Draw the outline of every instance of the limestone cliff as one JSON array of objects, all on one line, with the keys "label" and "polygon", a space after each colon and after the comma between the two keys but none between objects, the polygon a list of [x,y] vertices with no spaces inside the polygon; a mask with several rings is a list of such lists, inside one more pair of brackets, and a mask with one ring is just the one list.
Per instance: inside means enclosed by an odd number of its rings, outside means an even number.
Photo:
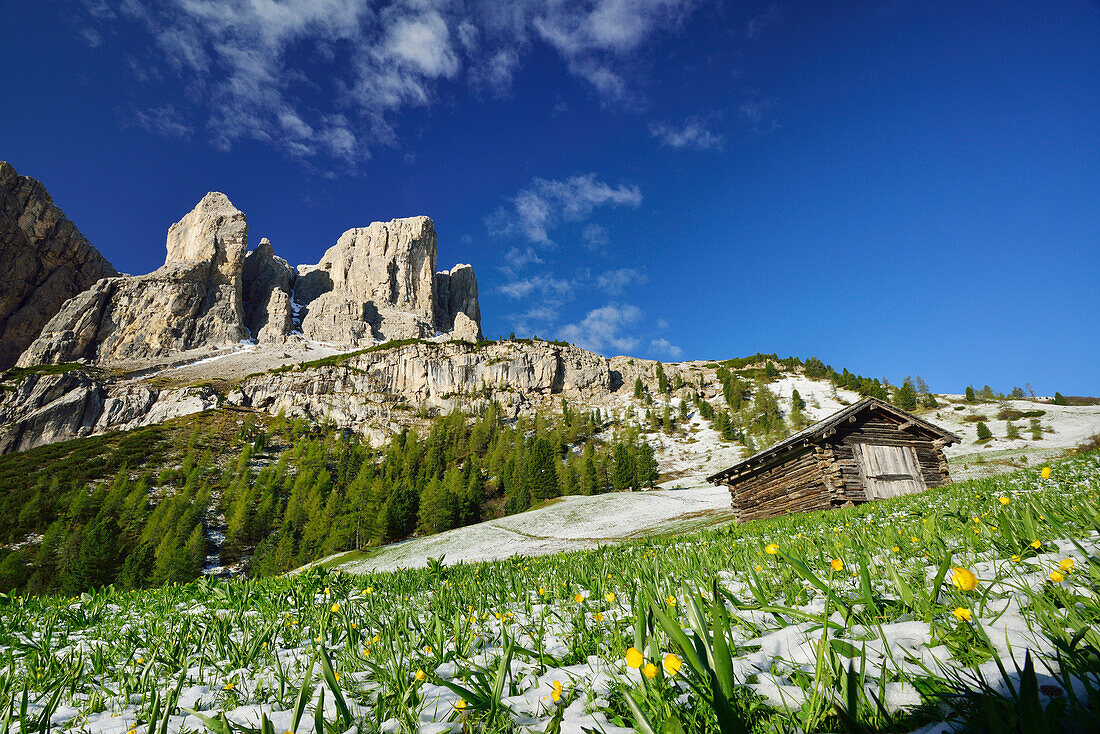
[{"label": "limestone cliff", "polygon": [[244,380],[227,397],[228,403],[272,413],[283,411],[289,416],[329,421],[379,439],[401,428],[422,408],[445,413],[457,408],[478,413],[492,400],[501,405],[506,416],[529,415],[540,409],[557,406],[562,398],[578,403],[605,398],[622,386],[621,376],[606,358],[582,349],[545,342],[503,342],[478,345],[458,341],[446,343],[418,343],[370,350],[339,360],[323,360],[321,364],[260,375]]},{"label": "limestone cliff", "polygon": [[10,367],[37,336],[48,321],[56,315],[66,301],[91,286],[99,279],[119,274],[54,203],[50,195],[39,181],[26,176],[20,176],[10,164],[0,161],[0,273],[4,273],[4,286],[0,290],[0,369]]},{"label": "limestone cliff", "polygon": [[437,332],[456,332],[457,338],[475,341],[481,338],[481,317],[477,281],[472,267],[467,264],[460,264],[448,271],[438,272],[435,277],[435,318]]},{"label": "limestone cliff", "polygon": [[155,424],[168,419],[216,407],[219,398],[210,387],[202,386],[160,389],[148,385],[115,383],[102,375],[83,370],[73,370],[60,374],[30,374],[0,392],[0,454],[29,449],[41,445],[116,430],[122,430]]},{"label": "limestone cliff", "polygon": [[292,297],[295,271],[285,260],[275,255],[269,239],[263,238],[256,249],[249,253],[245,260],[243,275],[243,293],[245,322],[253,338],[260,343],[282,343],[293,329]]},{"label": "limestone cliff", "polygon": [[169,229],[166,244],[167,254],[164,266],[148,275],[102,279],[90,289],[67,301],[18,360],[19,366],[80,361],[119,365],[139,365],[145,360],[197,349],[235,343],[250,336],[244,322],[242,295],[242,272],[247,244],[247,225],[244,214],[235,208],[224,194],[213,192],[206,195],[192,211]]}]

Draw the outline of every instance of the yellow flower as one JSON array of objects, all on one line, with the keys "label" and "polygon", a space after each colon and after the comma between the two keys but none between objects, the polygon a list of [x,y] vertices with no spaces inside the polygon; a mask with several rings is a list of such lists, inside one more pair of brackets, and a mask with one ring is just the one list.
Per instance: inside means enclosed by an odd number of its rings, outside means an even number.
[{"label": "yellow flower", "polygon": [[953,567],[952,582],[960,591],[969,591],[974,589],[977,585],[978,581],[975,575],[967,569],[960,567]]},{"label": "yellow flower", "polygon": [[1040,541],[1036,540],[1030,543],[1030,547],[1033,549],[1038,549],[1041,545]]},{"label": "yellow flower", "polygon": [[600,612],[595,612],[594,617],[595,621],[599,622],[603,621],[603,614]]},{"label": "yellow flower", "polygon": [[466,709],[467,705],[466,701],[464,699],[460,699],[455,705],[455,709],[460,710]]},{"label": "yellow flower", "polygon": [[582,594],[578,593],[574,595],[574,599],[575,603],[580,604],[584,601],[584,598]]},{"label": "yellow flower", "polygon": [[339,608],[339,603],[334,603],[331,608],[331,611],[334,613],[338,612],[340,607]]},{"label": "yellow flower", "polygon": [[643,667],[642,671],[645,676],[650,679],[655,678],[658,672],[658,667],[654,663],[650,662]]},{"label": "yellow flower", "polygon": [[770,543],[765,548],[765,552],[770,555],[774,555],[778,554],[779,550],[779,546],[774,543]]},{"label": "yellow flower", "polygon": [[919,539],[917,537],[913,536],[912,535],[910,539],[912,543],[918,543],[919,541]]},{"label": "yellow flower", "polygon": [[1056,583],[1060,583],[1064,581],[1065,577],[1063,573],[1057,570],[1050,572],[1049,576],[1050,580]]},{"label": "yellow flower", "polygon": [[557,703],[559,702],[562,694],[562,685],[560,681],[555,680],[552,684],[551,697],[554,702]]},{"label": "yellow flower", "polygon": [[670,594],[665,600],[667,605],[671,606],[675,606],[677,602],[676,597]]},{"label": "yellow flower", "polygon": [[1013,554],[1010,559],[1014,562],[1020,562],[1022,557],[1017,554]]},{"label": "yellow flower", "polygon": [[615,597],[614,593],[610,592],[609,592],[605,594],[605,599],[607,603],[614,603],[615,599]]},{"label": "yellow flower", "polygon": [[363,648],[363,654],[362,652],[363,657],[369,657],[370,655],[370,649],[366,647]]},{"label": "yellow flower", "polygon": [[898,546],[894,546],[890,549],[895,553],[900,552],[900,548]]},{"label": "yellow flower", "polygon": [[417,669],[415,676],[416,681],[421,682],[426,679],[426,673],[421,669]]},{"label": "yellow flower", "polygon": [[637,669],[641,667],[644,661],[644,658],[641,652],[635,647],[631,647],[627,650],[625,658],[627,665],[632,668]]},{"label": "yellow flower", "polygon": [[664,656],[663,662],[663,666],[670,675],[676,675],[680,670],[682,663],[681,659],[676,654],[669,653]]},{"label": "yellow flower", "polygon": [[425,653],[430,655],[433,651],[433,650],[432,646],[429,645],[424,648]]},{"label": "yellow flower", "polygon": [[1041,475],[1042,479],[1047,479],[1051,476],[1051,471],[1049,466],[1044,466],[1041,471]]},{"label": "yellow flower", "polygon": [[835,571],[841,571],[844,567],[843,561],[840,559],[832,559],[830,563],[831,568]]},{"label": "yellow flower", "polygon": [[234,683],[230,682],[231,683],[227,683],[224,687],[223,690],[233,690],[235,687]]},{"label": "yellow flower", "polygon": [[762,571],[762,566],[759,564],[758,563],[755,567],[755,571],[759,573],[760,572]]},{"label": "yellow flower", "polygon": [[334,677],[336,681],[339,681],[340,679],[340,673],[338,672],[334,672]]},{"label": "yellow flower", "polygon": [[364,591],[365,594],[369,595],[373,594],[373,588],[371,587],[367,587]]},{"label": "yellow flower", "polygon": [[375,634],[372,638],[372,642],[377,643],[380,641],[380,635]]},{"label": "yellow flower", "polygon": [[999,502],[1003,505],[1007,505],[1010,503],[1010,499],[1007,497],[1003,496],[999,498]]},{"label": "yellow flower", "polygon": [[539,597],[544,596],[546,592],[545,588],[540,586],[538,591]]},{"label": "yellow flower", "polygon": [[1065,558],[1059,562],[1059,567],[1061,571],[1068,573],[1074,571],[1074,560],[1069,558]]},{"label": "yellow flower", "polygon": [[970,622],[972,618],[971,610],[961,607],[957,607],[953,613],[957,620]]}]

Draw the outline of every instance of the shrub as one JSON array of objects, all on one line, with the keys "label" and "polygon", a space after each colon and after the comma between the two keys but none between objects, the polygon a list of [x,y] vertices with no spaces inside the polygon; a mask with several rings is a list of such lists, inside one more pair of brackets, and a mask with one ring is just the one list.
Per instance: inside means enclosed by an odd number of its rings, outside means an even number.
[{"label": "shrub", "polygon": [[986,441],[992,439],[993,436],[991,431],[984,422],[979,421],[977,425],[977,437],[978,441]]}]

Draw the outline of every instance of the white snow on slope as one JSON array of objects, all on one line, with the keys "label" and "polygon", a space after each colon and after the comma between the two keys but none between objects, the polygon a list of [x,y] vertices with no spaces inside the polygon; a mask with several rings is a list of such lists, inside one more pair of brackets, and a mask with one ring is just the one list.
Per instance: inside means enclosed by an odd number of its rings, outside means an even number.
[{"label": "white snow on slope", "polygon": [[518,555],[540,555],[586,549],[635,537],[704,527],[733,519],[727,489],[707,486],[693,489],[614,493],[589,497],[579,496],[565,497],[543,508],[384,547],[369,557],[340,564],[341,570],[356,573],[427,566],[428,559],[446,555],[447,564],[503,559]]}]

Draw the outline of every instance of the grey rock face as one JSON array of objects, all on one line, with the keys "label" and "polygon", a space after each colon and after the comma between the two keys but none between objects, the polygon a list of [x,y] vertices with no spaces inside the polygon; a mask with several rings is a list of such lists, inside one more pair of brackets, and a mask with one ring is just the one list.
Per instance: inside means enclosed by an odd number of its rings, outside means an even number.
[{"label": "grey rock face", "polygon": [[[481,337],[480,323],[481,317],[478,296],[478,284],[472,267],[467,264],[460,264],[448,271],[438,272],[435,277],[435,309],[436,329],[441,332],[457,331],[456,318],[461,314],[465,316],[467,321],[473,323],[475,327],[474,341]],[[462,329],[464,336],[454,338],[465,338],[469,331],[469,324],[464,322]]]},{"label": "grey rock face", "polygon": [[224,194],[212,192],[168,231],[166,263],[159,269],[145,276],[112,278],[98,282],[92,289],[68,301],[17,361],[20,366],[83,360],[97,363],[126,364],[203,347],[236,343],[248,337],[242,305],[242,272],[247,244],[247,224],[243,213],[236,209]]},{"label": "grey rock face", "polygon": [[495,400],[509,417],[532,414],[537,410],[556,405],[563,398],[580,403],[606,397],[622,383],[606,358],[578,348],[541,342],[532,343],[504,342],[481,346],[460,342],[420,343],[359,354],[337,365],[267,374],[246,379],[227,398],[229,403],[273,413],[284,410],[288,416],[327,420],[380,440],[410,422],[417,407],[423,406],[443,413],[459,408],[476,414]]},{"label": "grey rock face", "polygon": [[117,272],[89,242],[55,204],[44,186],[35,179],[19,175],[10,164],[0,161],[0,271],[4,277],[4,285],[0,292],[0,369],[10,368],[67,300],[88,288],[101,278],[116,276]]},{"label": "grey rock face", "polygon": [[208,387],[189,387],[161,390],[141,385],[113,385],[80,370],[54,375],[28,375],[11,390],[0,391],[0,454],[29,449],[41,445],[116,430],[125,430],[153,424],[175,417],[217,407],[217,395]]},{"label": "grey rock face", "polygon": [[434,281],[437,242],[433,224],[427,216],[371,223],[368,227],[347,230],[316,266],[300,266],[295,284],[295,300],[304,307],[301,328],[306,338],[353,347],[368,346],[379,340],[429,337],[434,334]]},{"label": "grey rock face", "polygon": [[269,239],[263,238],[255,250],[246,255],[243,272],[243,296],[245,323],[253,338],[262,343],[282,343],[293,328],[291,300],[296,272],[283,259],[275,255]]}]

